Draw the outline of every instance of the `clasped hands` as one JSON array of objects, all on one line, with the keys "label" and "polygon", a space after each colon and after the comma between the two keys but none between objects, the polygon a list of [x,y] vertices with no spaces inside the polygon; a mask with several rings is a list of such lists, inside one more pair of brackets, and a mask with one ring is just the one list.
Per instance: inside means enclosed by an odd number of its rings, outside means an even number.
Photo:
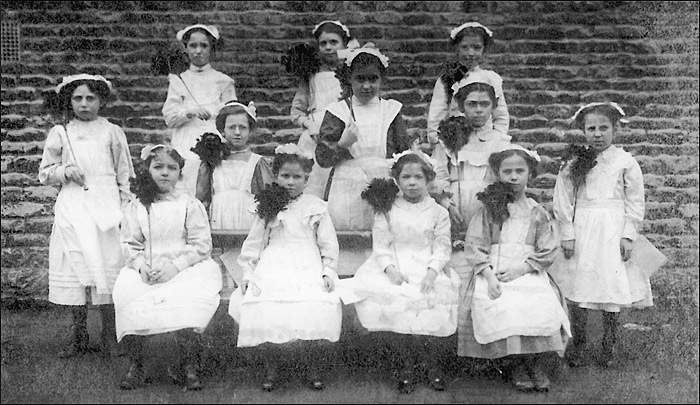
[{"label": "clasped hands", "polygon": [[[620,243],[620,252],[622,260],[625,261],[630,260],[633,244],[632,240],[628,238],[621,238]],[[562,241],[561,244],[565,259],[570,259],[574,256],[575,250],[575,240],[570,240]]]},{"label": "clasped hands", "polygon": [[170,280],[178,274],[179,272],[178,268],[171,262],[169,262],[163,266],[159,269],[152,268],[147,264],[142,265],[139,269],[139,273],[141,276],[143,282],[150,285],[158,283],[164,283]]},{"label": "clasped hands", "polygon": [[188,119],[191,119],[196,117],[202,120],[208,120],[212,115],[208,110],[202,107],[199,107],[188,110],[186,114]]},{"label": "clasped hands", "polygon": [[525,262],[511,267],[499,269],[496,271],[489,267],[483,271],[483,274],[486,279],[488,287],[487,288],[487,292],[490,298],[493,299],[500,297],[501,293],[501,283],[505,283],[513,281],[533,271],[533,268]]},{"label": "clasped hands", "polygon": [[[425,277],[421,280],[420,293],[427,294],[433,291],[434,287],[434,282],[437,277],[437,271],[429,267]],[[396,269],[395,265],[388,265],[385,271],[391,283],[395,285],[400,285],[405,282],[408,283],[409,281],[407,277]]]}]

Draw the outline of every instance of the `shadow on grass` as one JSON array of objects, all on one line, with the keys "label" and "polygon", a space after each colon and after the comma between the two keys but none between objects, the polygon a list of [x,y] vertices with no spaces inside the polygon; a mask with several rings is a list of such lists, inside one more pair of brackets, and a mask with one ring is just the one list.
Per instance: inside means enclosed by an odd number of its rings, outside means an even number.
[{"label": "shadow on grass", "polygon": [[[305,361],[305,352],[292,349],[283,361],[283,380],[276,391],[267,394],[259,389],[262,373],[262,359],[257,348],[236,348],[237,326],[227,312],[228,301],[223,302],[202,339],[204,345],[201,376],[206,388],[199,392],[183,392],[169,382],[164,369],[176,359],[175,344],[170,334],[151,336],[146,347],[146,369],[153,380],[150,385],[133,391],[121,391],[117,385],[128,365],[127,358],[104,359],[93,353],[62,361],[56,355],[67,341],[70,321],[70,309],[40,301],[2,301],[2,403],[159,403],[163,402],[194,403],[320,403],[339,402],[374,403],[418,402],[422,403],[583,402],[698,402],[698,308],[694,298],[697,282],[697,274],[679,282],[663,279],[654,280],[655,306],[651,309],[622,311],[621,325],[633,323],[647,327],[640,330],[621,328],[617,357],[620,365],[612,369],[603,369],[594,365],[573,369],[566,368],[555,354],[547,358],[547,368],[554,381],[550,394],[525,394],[514,391],[503,378],[501,362],[456,357],[456,336],[441,339],[441,347],[447,379],[447,391],[434,392],[423,384],[411,395],[398,395],[391,372],[396,362],[386,345],[392,334],[366,333],[358,324],[352,307],[344,307],[343,331],[328,360],[325,391],[315,392],[305,386],[301,364]],[[602,332],[600,313],[590,313],[589,318],[589,351],[593,356],[598,349]],[[91,308],[89,317],[91,344],[95,345],[99,336],[98,310]]]}]

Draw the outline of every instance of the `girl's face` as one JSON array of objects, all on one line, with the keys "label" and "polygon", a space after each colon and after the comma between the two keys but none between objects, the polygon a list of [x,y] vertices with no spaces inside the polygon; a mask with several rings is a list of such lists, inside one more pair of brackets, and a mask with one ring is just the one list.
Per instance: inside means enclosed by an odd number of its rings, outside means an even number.
[{"label": "girl's face", "polygon": [[478,91],[474,91],[466,96],[463,106],[465,116],[475,127],[483,127],[491,115],[493,107],[492,101],[487,92]]},{"label": "girl's face", "polygon": [[331,64],[335,64],[338,60],[337,51],[340,50],[345,49],[346,47],[340,35],[328,32],[322,32],[318,38],[318,43],[319,51],[324,62]]},{"label": "girl's face", "polygon": [[149,172],[158,186],[161,193],[168,193],[172,191],[180,178],[181,170],[177,162],[168,154],[163,151],[160,151],[155,154],[150,163]]},{"label": "girl's face", "polygon": [[498,175],[499,180],[506,183],[512,184],[515,192],[517,196],[523,196],[529,179],[529,167],[524,158],[516,154],[515,154],[503,160],[499,168]]},{"label": "girl's face", "polygon": [[368,102],[378,95],[382,80],[380,72],[378,67],[374,65],[368,65],[353,70],[351,76],[351,82],[353,94],[362,102],[364,103]]},{"label": "girl's face", "polygon": [[304,172],[300,164],[296,163],[286,163],[281,166],[276,178],[276,182],[287,190],[291,198],[295,198],[302,193],[308,181],[308,174]]},{"label": "girl's face", "polygon": [[417,203],[422,201],[427,193],[428,189],[428,182],[422,167],[419,163],[406,163],[403,167],[398,177],[398,186],[406,200],[412,203]]},{"label": "girl's face", "polygon": [[76,118],[82,121],[90,121],[95,120],[98,116],[99,110],[101,106],[101,102],[99,96],[90,90],[87,85],[79,85],[73,92],[71,98],[71,103],[74,114]]},{"label": "girl's face", "polygon": [[614,134],[614,126],[607,116],[594,112],[587,114],[584,118],[584,134],[590,146],[594,148],[598,152],[602,152],[611,146]]},{"label": "girl's face", "polygon": [[208,36],[201,32],[195,32],[191,34],[186,46],[186,50],[191,64],[195,66],[200,67],[207,65],[210,61],[211,51],[211,45]]},{"label": "girl's face", "polygon": [[232,114],[227,116],[224,125],[224,136],[226,140],[230,145],[233,150],[237,151],[245,149],[248,145],[250,134],[250,126],[246,113],[241,113],[239,114]]},{"label": "girl's face", "polygon": [[470,70],[477,66],[480,62],[485,48],[484,46],[483,39],[480,35],[465,35],[457,46],[457,50],[459,61],[463,64]]}]

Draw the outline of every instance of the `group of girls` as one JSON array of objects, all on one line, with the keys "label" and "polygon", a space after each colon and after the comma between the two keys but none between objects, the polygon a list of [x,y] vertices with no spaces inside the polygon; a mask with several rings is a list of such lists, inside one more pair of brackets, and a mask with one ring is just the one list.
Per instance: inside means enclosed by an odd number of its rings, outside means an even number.
[{"label": "group of girls", "polygon": [[[588,361],[585,328],[586,309],[604,312],[603,365],[613,365],[620,308],[652,305],[648,272],[629,261],[644,212],[644,188],[640,167],[630,154],[611,144],[625,114],[615,102],[593,103],[582,107],[575,116],[590,146],[574,148],[559,173],[554,192],[554,215],[526,195],[527,182],[537,175],[538,153],[509,142],[507,109],[499,75],[478,65],[494,33],[479,23],[465,23],[449,34],[458,58],[437,81],[429,114],[427,155],[406,128],[400,102],[379,97],[389,59],[372,45],[358,46],[340,21],[323,21],[313,29],[321,62],[303,77],[292,105],[293,121],[303,128],[299,143],[278,146],[272,161],[250,151],[249,142],[257,127],[255,104],[237,102],[233,80],[211,68],[209,60],[220,36],[214,27],[198,24],[177,32],[191,63],[186,73],[172,74],[163,113],[173,135],[170,144],[147,145],[140,153],[141,165],[134,171],[123,130],[98,115],[110,95],[111,82],[100,76],[82,74],[63,78],[49,104],[65,114],[67,124],[54,126],[48,134],[38,176],[42,183],[62,186],[56,202],[49,257],[49,300],[73,308],[73,337],[62,358],[88,351],[87,304],[100,305],[102,316],[102,352],[110,355],[117,340],[123,342],[130,362],[120,387],[129,390],[145,384],[144,336],[174,331],[181,358],[167,370],[173,382],[194,390],[202,388],[198,375],[201,346],[198,341],[220,304],[221,272],[211,257],[211,229],[234,229],[248,232],[239,256],[225,265],[243,269],[229,303],[229,313],[239,325],[237,347],[257,347],[264,352],[265,370],[262,387],[269,391],[277,386],[279,363],[288,345],[304,346],[308,381],[314,389],[323,389],[324,362],[341,333],[342,303],[354,305],[361,325],[370,332],[393,332],[390,344],[397,360],[398,391],[412,392],[423,367],[431,389],[446,389],[437,351],[447,337],[458,333],[458,356],[507,360],[512,385],[523,391],[547,391],[551,382],[542,367],[542,354],[553,351],[578,366]],[[339,253],[336,231],[372,230],[372,253],[351,278],[340,280],[336,272]],[[558,262],[557,281],[549,273]]]}]

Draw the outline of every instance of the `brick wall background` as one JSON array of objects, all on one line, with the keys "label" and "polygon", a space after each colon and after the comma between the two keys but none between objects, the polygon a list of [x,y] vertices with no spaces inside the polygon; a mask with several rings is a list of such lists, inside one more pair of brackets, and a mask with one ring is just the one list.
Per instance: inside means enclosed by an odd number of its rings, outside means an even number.
[{"label": "brick wall background", "polygon": [[680,277],[698,285],[698,6],[695,2],[486,2],[358,1],[324,2],[297,1],[263,2],[188,1],[182,2],[150,1],[84,2],[2,2],[2,20],[21,24],[21,62],[2,64],[2,168],[2,298],[47,298],[48,243],[57,188],[41,186],[36,177],[46,134],[53,122],[41,110],[42,92],[52,90],[62,76],[82,72],[101,74],[113,82],[117,97],[101,114],[124,128],[135,157],[144,143],[160,142],[169,135],[160,113],[167,90],[167,78],[150,74],[150,58],[155,47],[173,42],[176,31],[193,23],[217,24],[226,42],[212,65],[235,79],[240,101],[254,100],[259,107],[261,132],[254,140],[258,152],[268,153],[279,143],[297,140],[288,115],[297,80],[285,74],[279,58],[290,45],[311,40],[310,29],[323,19],[341,19],[361,42],[372,41],[392,59],[383,87],[384,96],[404,102],[404,114],[411,130],[424,134],[431,92],[444,60],[454,54],[447,41],[450,29],[473,19],[493,29],[496,41],[484,64],[502,75],[511,118],[511,134],[523,145],[536,148],[546,159],[548,170],[533,181],[531,192],[545,202],[550,201],[557,168],[557,159],[568,142],[582,141],[582,133],[571,128],[566,120],[583,103],[608,99],[619,102],[632,120],[615,142],[635,154],[645,174],[648,208],[642,232],[671,259],[655,278]]}]

